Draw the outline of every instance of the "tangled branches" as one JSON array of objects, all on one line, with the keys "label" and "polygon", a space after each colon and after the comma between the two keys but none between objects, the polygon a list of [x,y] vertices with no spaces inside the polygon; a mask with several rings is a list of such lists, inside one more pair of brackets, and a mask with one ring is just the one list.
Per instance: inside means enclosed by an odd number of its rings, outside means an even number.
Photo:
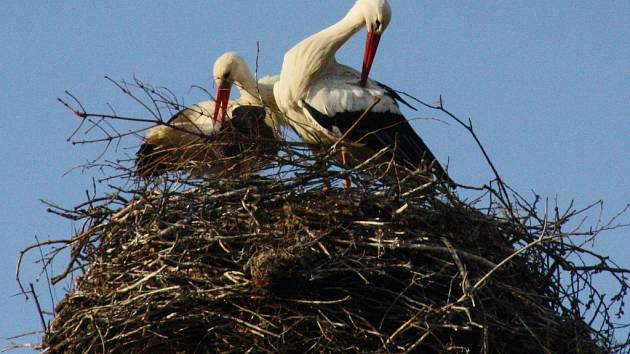
[{"label": "tangled branches", "polygon": [[[258,174],[239,178],[201,178],[182,173],[167,174],[148,184],[125,178],[106,196],[96,197],[73,209],[51,206],[52,212],[83,224],[81,231],[58,244],[71,249],[71,263],[54,281],[76,276],[75,286],[58,305],[42,344],[44,352],[100,353],[323,352],[524,353],[627,353],[624,343],[614,342],[615,316],[623,312],[630,270],[623,269],[607,258],[584,248],[580,241],[596,237],[598,233],[617,227],[616,219],[586,231],[566,228],[590,209],[560,211],[540,201],[529,203],[498,180],[499,188],[483,186],[479,198],[467,203],[421,171],[409,171],[395,183],[382,183],[382,171],[390,167],[367,162],[348,170],[321,156],[314,156],[296,144],[285,144],[271,166]],[[604,272],[618,281],[620,291],[614,295],[599,293],[593,278]],[[82,108],[73,112],[108,134],[111,116],[88,114]],[[112,175],[129,175],[132,170],[129,159],[99,164],[117,169]],[[156,108],[160,105],[156,91],[137,81],[134,87],[148,94]],[[351,177],[354,186],[349,189],[336,188],[342,178]],[[137,133],[109,135],[106,143]],[[126,94],[133,95],[128,86],[119,85]],[[327,178],[333,187],[321,188]],[[156,117],[155,124],[168,124]]]}]

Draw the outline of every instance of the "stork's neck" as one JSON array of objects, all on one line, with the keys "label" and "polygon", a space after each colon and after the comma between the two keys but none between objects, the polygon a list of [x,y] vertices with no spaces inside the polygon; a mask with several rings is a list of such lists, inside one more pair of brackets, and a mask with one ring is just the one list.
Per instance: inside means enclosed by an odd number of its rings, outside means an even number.
[{"label": "stork's neck", "polygon": [[361,15],[353,8],[343,19],[331,26],[305,39],[290,50],[285,57],[281,76],[281,80],[284,84],[288,84],[287,91],[291,96],[291,100],[295,101],[299,101],[308,93],[308,89],[320,78],[322,73],[331,65],[336,64],[335,55],[339,48],[350,39],[349,38],[365,26],[365,21]]},{"label": "stork's neck", "polygon": [[242,101],[246,101],[248,103],[262,104],[269,107],[275,107],[276,103],[273,94],[273,83],[267,83],[257,82],[251,72],[247,69],[237,83],[241,94]]},{"label": "stork's neck", "polygon": [[257,88],[255,92],[256,96],[261,98],[265,106],[272,108],[276,108],[276,104],[273,92],[273,84],[263,83],[259,82]]},{"label": "stork's neck", "polygon": [[260,101],[258,92],[257,83],[254,77],[251,72],[247,66],[242,66],[240,69],[240,75],[238,75],[236,82],[242,97],[247,96],[251,100],[253,99],[252,103]]},{"label": "stork's neck", "polygon": [[246,92],[253,96],[258,96],[257,91],[257,84],[255,79],[250,70],[246,66],[241,68],[241,73],[238,78],[237,83],[241,92],[245,91]]},{"label": "stork's neck", "polygon": [[343,19],[331,26],[311,36],[304,41],[310,46],[316,51],[316,58],[322,61],[329,62],[334,60],[334,57],[339,48],[349,40],[349,38],[365,26],[365,22],[361,16],[357,16],[355,12],[351,10]]}]

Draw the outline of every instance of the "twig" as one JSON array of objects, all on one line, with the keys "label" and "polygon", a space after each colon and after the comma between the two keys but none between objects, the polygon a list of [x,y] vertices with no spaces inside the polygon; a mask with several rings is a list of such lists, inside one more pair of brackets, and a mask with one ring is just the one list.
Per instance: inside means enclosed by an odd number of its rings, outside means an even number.
[{"label": "twig", "polygon": [[34,287],[32,283],[29,283],[29,286],[34,299],[41,323],[44,333],[47,333],[48,330],[39,301],[36,293],[35,292]]}]

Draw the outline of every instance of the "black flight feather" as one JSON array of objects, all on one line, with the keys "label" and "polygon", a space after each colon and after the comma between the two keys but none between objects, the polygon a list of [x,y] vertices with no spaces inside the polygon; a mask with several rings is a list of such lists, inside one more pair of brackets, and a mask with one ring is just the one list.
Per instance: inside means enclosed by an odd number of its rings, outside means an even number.
[{"label": "black flight feather", "polygon": [[400,114],[391,112],[368,112],[351,131],[347,132],[363,114],[363,112],[340,112],[331,117],[327,116],[305,102],[303,103],[313,118],[323,127],[334,134],[333,126],[337,127],[342,134],[348,132],[347,139],[363,144],[376,152],[388,147],[393,150],[393,157],[394,161],[411,169],[419,168],[422,164],[426,166],[432,166],[433,172],[437,177],[446,181],[450,184],[455,185],[430,150],[404,117]]}]

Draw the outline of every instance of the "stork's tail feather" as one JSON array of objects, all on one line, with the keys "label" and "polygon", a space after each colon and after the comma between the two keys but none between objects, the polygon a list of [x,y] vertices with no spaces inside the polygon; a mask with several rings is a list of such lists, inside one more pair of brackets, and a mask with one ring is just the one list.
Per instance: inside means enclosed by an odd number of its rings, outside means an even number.
[{"label": "stork's tail feather", "polygon": [[454,189],[458,186],[451,178],[446,171],[435,157],[430,153],[430,157],[426,160],[428,169],[438,180],[445,183],[450,187]]},{"label": "stork's tail feather", "polygon": [[402,164],[407,166],[412,169],[421,168],[434,175],[440,181],[445,183],[452,188],[456,188],[457,184],[453,181],[435,156],[429,148],[415,131],[409,127],[408,129],[404,129],[392,134],[395,136],[395,143],[391,144],[395,147],[395,160]]}]

